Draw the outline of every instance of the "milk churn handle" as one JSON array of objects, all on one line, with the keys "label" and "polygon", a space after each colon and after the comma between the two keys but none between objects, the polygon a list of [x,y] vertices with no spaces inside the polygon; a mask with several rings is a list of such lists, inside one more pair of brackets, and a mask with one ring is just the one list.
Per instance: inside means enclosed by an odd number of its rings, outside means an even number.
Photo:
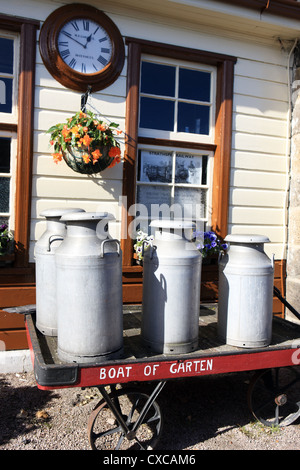
[{"label": "milk churn handle", "polygon": [[119,257],[120,255],[120,244],[119,240],[115,239],[108,238],[104,240],[103,240],[100,247],[100,257],[103,258],[104,256],[104,244],[109,242],[110,243],[115,242],[117,245],[117,252]]},{"label": "milk churn handle", "polygon": [[[49,237],[48,244],[48,250],[46,251],[50,252],[51,250],[51,244],[55,241],[59,240],[63,240],[64,238],[62,236],[58,235],[52,235]],[[55,237],[57,238],[54,238]]]}]

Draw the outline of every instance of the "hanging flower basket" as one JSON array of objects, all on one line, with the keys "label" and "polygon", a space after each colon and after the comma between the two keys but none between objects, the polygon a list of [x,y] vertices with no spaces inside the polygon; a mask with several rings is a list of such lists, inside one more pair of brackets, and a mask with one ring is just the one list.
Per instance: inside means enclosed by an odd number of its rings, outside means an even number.
[{"label": "hanging flower basket", "polygon": [[[100,146],[94,150],[83,147],[80,148],[72,147],[67,148],[65,151],[62,151],[63,158],[66,163],[73,171],[78,172],[84,174],[93,174],[101,172],[112,164],[115,158],[109,156],[110,147],[106,146]],[[93,158],[99,151],[100,156],[97,159]]]},{"label": "hanging flower basket", "polygon": [[115,136],[122,132],[117,129],[119,124],[113,123],[107,124],[99,119],[90,111],[85,112],[81,111],[70,118],[64,123],[60,123],[50,128],[47,132],[51,134],[50,144],[54,146],[54,152],[52,156],[55,163],[64,160],[71,169],[77,172],[87,174],[98,173],[109,167],[113,166],[121,162],[121,156],[120,145]]}]

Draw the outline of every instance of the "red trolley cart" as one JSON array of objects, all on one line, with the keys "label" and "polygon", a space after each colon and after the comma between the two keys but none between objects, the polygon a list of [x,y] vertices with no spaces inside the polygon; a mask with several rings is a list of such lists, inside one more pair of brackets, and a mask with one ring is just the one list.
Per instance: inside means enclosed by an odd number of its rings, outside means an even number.
[{"label": "red trolley cart", "polygon": [[[35,306],[26,306],[13,310],[26,314],[26,330],[38,388],[45,390],[69,387],[98,387],[103,398],[93,410],[88,420],[88,436],[92,449],[121,449],[126,448],[153,449],[159,439],[162,428],[162,415],[157,399],[167,380],[244,371],[255,371],[254,376],[249,386],[248,399],[250,410],[257,419],[267,425],[285,426],[295,421],[300,415],[300,324],[274,317],[272,342],[269,346],[257,349],[244,349],[223,344],[217,337],[217,305],[201,305],[199,320],[199,348],[191,353],[174,356],[151,353],[142,345],[140,335],[140,320],[141,310],[139,306],[124,306],[124,356],[117,360],[109,360],[96,364],[62,363],[57,356],[57,338],[44,336],[35,327]],[[145,393],[134,387],[135,382],[153,382],[153,392]],[[300,318],[299,314],[275,291],[276,295]]]}]

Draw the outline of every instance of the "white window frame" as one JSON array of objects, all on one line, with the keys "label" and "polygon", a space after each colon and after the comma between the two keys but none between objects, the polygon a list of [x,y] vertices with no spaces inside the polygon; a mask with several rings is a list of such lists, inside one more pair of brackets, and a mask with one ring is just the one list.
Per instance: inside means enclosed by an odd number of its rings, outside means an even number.
[{"label": "white window frame", "polygon": [[[141,58],[141,62],[149,62],[158,64],[174,66],[176,69],[176,81],[175,98],[143,93],[140,90],[139,97],[153,97],[165,99],[169,101],[192,103],[194,103],[210,107],[209,135],[190,133],[186,132],[168,131],[154,129],[150,129],[139,127],[138,133],[140,137],[151,137],[163,139],[176,140],[184,142],[191,142],[209,144],[214,143],[215,127],[216,91],[216,83],[217,71],[216,67],[187,61],[180,61],[162,57],[143,54]],[[205,102],[183,99],[178,99],[178,80],[179,68],[185,68],[192,70],[207,72],[211,72],[211,93],[210,102]],[[177,106],[175,106],[175,127],[177,124]],[[140,117],[140,107],[139,105],[139,119]],[[139,69],[141,74],[142,65]]]}]

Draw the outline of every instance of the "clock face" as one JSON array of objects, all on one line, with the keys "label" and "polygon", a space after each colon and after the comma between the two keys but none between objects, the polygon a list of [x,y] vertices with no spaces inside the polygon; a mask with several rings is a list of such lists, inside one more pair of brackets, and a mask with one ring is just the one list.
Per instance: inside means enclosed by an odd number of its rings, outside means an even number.
[{"label": "clock face", "polygon": [[66,4],[53,11],[46,19],[41,29],[39,40],[40,53],[44,64],[53,77],[64,86],[73,90],[86,92],[88,85],[94,91],[100,90],[110,85],[117,79],[121,72],[124,64],[125,54],[123,39],[117,27],[107,15],[96,8],[85,4]]},{"label": "clock face", "polygon": [[71,68],[77,72],[85,74],[90,74],[99,72],[107,66],[111,60],[113,47],[110,37],[103,27],[94,21],[88,18],[79,18],[67,22],[60,30],[57,37],[57,43],[58,51],[63,61]]}]

